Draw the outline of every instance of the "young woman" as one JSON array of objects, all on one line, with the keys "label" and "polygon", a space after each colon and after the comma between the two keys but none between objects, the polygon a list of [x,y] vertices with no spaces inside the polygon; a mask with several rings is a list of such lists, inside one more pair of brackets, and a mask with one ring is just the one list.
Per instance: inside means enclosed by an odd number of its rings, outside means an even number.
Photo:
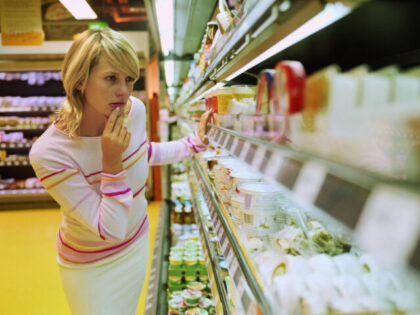
[{"label": "young woman", "polygon": [[204,113],[196,135],[181,140],[164,143],[151,143],[147,140],[145,107],[141,101],[130,96],[139,72],[138,58],[134,50],[122,35],[110,29],[99,29],[82,32],[73,43],[65,57],[62,72],[62,80],[67,97],[57,119],[35,143],[30,153],[30,161],[42,184],[61,207],[62,219],[57,238],[57,259],[63,286],[72,314],[135,314],[145,275],[148,259],[148,221],[144,191],[150,165],[173,163],[205,149],[208,142],[205,132],[206,124],[212,116],[211,112]]}]

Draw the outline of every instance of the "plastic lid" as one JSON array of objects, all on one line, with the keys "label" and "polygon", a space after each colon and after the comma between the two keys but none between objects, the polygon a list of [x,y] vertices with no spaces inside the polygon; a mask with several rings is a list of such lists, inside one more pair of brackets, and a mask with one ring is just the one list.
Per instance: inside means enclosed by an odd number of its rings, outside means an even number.
[{"label": "plastic lid", "polygon": [[233,93],[255,93],[256,91],[256,86],[248,85],[235,85],[237,86],[232,86]]},{"label": "plastic lid", "polygon": [[245,171],[241,171],[237,170],[230,174],[230,175],[232,178],[245,179],[255,180],[256,179],[262,179],[262,177],[258,174],[254,172]]},{"label": "plastic lid", "polygon": [[239,189],[241,193],[250,194],[257,194],[272,195],[281,193],[281,190],[277,188],[270,184],[268,184],[261,182],[248,182],[250,183],[239,184]]}]

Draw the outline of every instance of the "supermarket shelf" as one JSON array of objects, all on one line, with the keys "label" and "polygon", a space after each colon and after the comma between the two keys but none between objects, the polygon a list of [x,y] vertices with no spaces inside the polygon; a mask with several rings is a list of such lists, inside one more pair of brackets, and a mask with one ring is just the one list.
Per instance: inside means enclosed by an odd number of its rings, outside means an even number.
[{"label": "supermarket shelf", "polygon": [[58,208],[58,205],[47,192],[44,188],[37,188],[35,189],[24,189],[4,190],[0,190],[0,210],[26,209],[39,208]]},{"label": "supermarket shelf", "polygon": [[169,226],[169,206],[167,202],[162,202],[159,217],[159,221],[157,225],[153,254],[150,271],[145,309],[145,314],[167,314],[166,291],[163,286],[167,283],[167,273],[168,267],[167,256],[169,252],[169,239],[168,241],[170,231]]},{"label": "supermarket shelf", "polygon": [[32,132],[37,133],[44,132],[49,125],[44,125],[36,128],[28,127],[20,127],[4,126],[0,127],[0,131],[15,131]]},{"label": "supermarket shelf", "polygon": [[[249,136],[227,129],[213,125],[209,133],[209,138],[255,170],[263,174],[266,180],[287,187],[300,202],[312,205],[353,231],[363,247],[378,254],[384,258],[397,264],[408,264],[420,271],[420,196],[417,185],[380,177],[355,168],[339,164],[308,154],[295,151],[287,147]],[[401,238],[389,238],[397,231],[405,235]],[[400,248],[400,251],[389,251],[390,247]],[[387,247],[386,252],[380,250]]]},{"label": "supermarket shelf", "polygon": [[251,312],[257,308],[263,314],[274,314],[272,304],[267,298],[267,292],[265,293],[256,273],[252,263],[248,258],[246,253],[242,247],[238,243],[238,237],[223,204],[217,196],[215,188],[211,186],[208,179],[199,165],[196,159],[192,159],[192,164],[197,178],[198,184],[203,194],[206,201],[221,245],[222,251],[226,259],[226,264],[241,301],[246,313]]},{"label": "supermarket shelf", "polygon": [[0,114],[4,113],[9,114],[17,114],[21,115],[22,114],[27,115],[36,114],[38,115],[44,113],[51,113],[61,108],[61,105],[49,105],[47,106],[42,106],[22,107],[0,107]]},{"label": "supermarket shelf", "polygon": [[[203,249],[206,261],[209,271],[209,277],[211,284],[213,297],[214,297],[216,313],[219,314],[231,314],[230,308],[228,307],[229,303],[229,298],[224,285],[223,280],[218,272],[218,267],[215,261],[217,261],[211,248],[210,237],[207,229],[205,220],[200,213],[196,198],[193,198],[192,202],[193,206],[194,215],[196,219],[197,224],[199,228],[200,235],[200,239],[204,242]],[[190,188],[193,193],[194,190],[192,186],[190,181]]]},{"label": "supermarket shelf", "polygon": [[4,142],[0,143],[0,149],[22,149],[29,148],[31,147],[33,143],[30,141],[28,142],[10,142],[12,143]]},{"label": "supermarket shelf", "polygon": [[301,25],[316,14],[322,10],[323,6],[320,0],[298,0],[292,1],[287,11],[282,12],[281,1],[273,0],[267,1],[258,1],[237,27],[227,38],[222,39],[224,44],[193,89],[191,93],[184,99],[177,102],[180,104],[184,103],[195,97],[200,95],[203,91],[203,86],[208,85],[208,80],[220,82],[246,64],[290,33],[296,25]]},{"label": "supermarket shelf", "polygon": [[0,167],[25,167],[30,166],[29,159],[28,160],[22,161],[0,161]]}]

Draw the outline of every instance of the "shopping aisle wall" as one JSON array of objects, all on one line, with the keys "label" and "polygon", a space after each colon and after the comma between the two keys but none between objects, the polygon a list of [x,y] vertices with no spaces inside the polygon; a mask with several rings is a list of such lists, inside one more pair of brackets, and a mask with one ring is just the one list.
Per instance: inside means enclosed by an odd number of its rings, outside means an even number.
[{"label": "shopping aisle wall", "polygon": [[[0,259],[0,315],[71,315],[61,286],[55,258],[55,242],[57,230],[61,219],[59,210],[54,209],[26,210],[0,211],[0,248],[1,252]],[[153,249],[154,233],[156,228],[160,204],[159,202],[152,202],[147,209],[150,215],[150,241],[149,254]],[[144,309],[146,292],[143,292],[139,302],[137,315],[141,315]]]}]

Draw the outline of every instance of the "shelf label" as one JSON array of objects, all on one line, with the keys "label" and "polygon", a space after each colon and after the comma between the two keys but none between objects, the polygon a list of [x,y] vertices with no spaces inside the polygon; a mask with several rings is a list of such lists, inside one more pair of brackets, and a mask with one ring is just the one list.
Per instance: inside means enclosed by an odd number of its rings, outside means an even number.
[{"label": "shelf label", "polygon": [[281,169],[276,178],[277,181],[288,188],[291,189],[294,187],[295,183],[303,164],[302,162],[289,158],[287,158],[282,165]]},{"label": "shelf label", "polygon": [[232,147],[234,139],[234,136],[230,135],[229,134],[228,139],[226,145],[226,149],[230,151]]},{"label": "shelf label", "polygon": [[227,137],[227,134],[223,132],[222,131],[222,135],[219,142],[220,146],[224,147],[224,144]]},{"label": "shelf label", "polygon": [[270,178],[272,179],[276,179],[277,175],[279,172],[283,164],[284,159],[282,155],[280,153],[276,152],[274,152],[269,160],[269,161],[265,170],[265,174]]},{"label": "shelf label", "polygon": [[232,264],[231,262],[231,267],[229,269],[231,273],[231,275],[237,276],[237,274],[241,272],[238,268],[239,264],[236,257],[234,256],[233,255]]},{"label": "shelf label", "polygon": [[357,223],[368,198],[370,193],[369,189],[360,186],[356,184],[345,180],[331,174],[327,174],[319,192],[313,204],[329,214],[337,220],[345,224],[352,229],[354,229]]},{"label": "shelf label", "polygon": [[231,268],[231,266],[233,255],[233,250],[229,247],[226,256],[225,254],[226,259],[226,263],[229,269]]},{"label": "shelf label", "polygon": [[246,161],[246,157],[250,148],[250,143],[245,141],[244,140],[242,150],[240,154],[239,159],[243,161]]},{"label": "shelf label", "polygon": [[266,149],[264,147],[260,146],[258,146],[256,150],[256,152],[254,158],[252,162],[252,167],[257,170],[261,169],[259,168],[265,163],[263,163],[264,161]]},{"label": "shelf label", "polygon": [[263,161],[260,166],[259,169],[260,172],[264,174],[266,173],[266,169],[268,168],[268,164],[271,159],[273,152],[272,151],[267,149],[264,153]]},{"label": "shelf label", "polygon": [[256,153],[258,146],[255,144],[251,144],[248,150],[247,154],[245,158],[245,162],[250,165],[251,165],[252,162]]},{"label": "shelf label", "polygon": [[238,138],[238,142],[236,146],[234,151],[234,155],[239,158],[240,157],[243,150],[243,149],[245,142],[244,140]]},{"label": "shelf label", "polygon": [[372,192],[367,202],[356,228],[356,235],[364,248],[380,257],[381,261],[385,263],[396,264],[409,262],[410,258],[413,254],[420,236],[420,197],[416,193],[389,186],[383,185],[375,188]]},{"label": "shelf label", "polygon": [[233,137],[233,141],[232,146],[230,150],[230,152],[236,156],[235,152],[238,145],[239,139],[237,137]]},{"label": "shelf label", "polygon": [[315,162],[307,162],[303,167],[299,174],[294,187],[294,192],[297,197],[309,202],[313,203],[319,192],[325,179],[326,175],[326,168],[322,165]]}]

